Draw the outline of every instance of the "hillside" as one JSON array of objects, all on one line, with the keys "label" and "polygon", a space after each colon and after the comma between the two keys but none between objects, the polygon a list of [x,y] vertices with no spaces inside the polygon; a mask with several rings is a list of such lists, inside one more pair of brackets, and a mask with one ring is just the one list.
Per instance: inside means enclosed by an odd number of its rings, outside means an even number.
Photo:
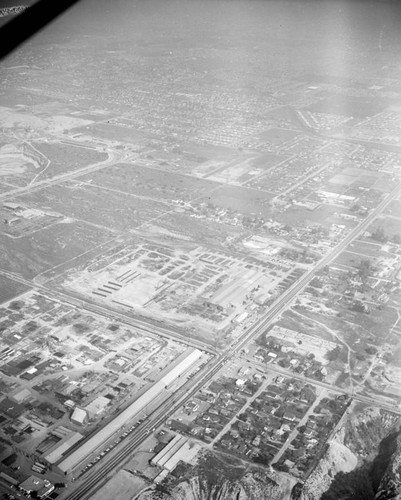
[{"label": "hillside", "polygon": [[138,500],[255,500],[289,500],[292,489],[295,483],[292,479],[273,471],[269,472],[257,467],[248,466],[237,460],[207,452],[199,460],[198,466],[193,467],[180,465],[167,480],[153,490],[144,492]]},{"label": "hillside", "polygon": [[401,456],[401,440],[399,435],[400,419],[395,414],[374,408],[360,408],[350,415],[339,432],[329,444],[328,450],[317,467],[306,481],[299,498],[301,500],[349,500],[353,499],[364,500],[387,500],[395,498],[401,498],[390,492],[396,492],[399,487]]}]

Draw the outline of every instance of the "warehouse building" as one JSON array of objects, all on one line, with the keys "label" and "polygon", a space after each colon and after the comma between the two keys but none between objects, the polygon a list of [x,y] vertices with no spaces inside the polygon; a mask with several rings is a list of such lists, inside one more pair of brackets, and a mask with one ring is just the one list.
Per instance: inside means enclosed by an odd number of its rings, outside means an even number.
[{"label": "warehouse building", "polygon": [[155,457],[151,460],[151,465],[163,467],[166,462],[182,447],[187,440],[188,439],[177,434]]},{"label": "warehouse building", "polygon": [[153,465],[162,468],[170,473],[175,468],[180,461],[191,463],[197,454],[201,447],[199,445],[192,442],[187,438],[180,435],[176,435],[159,453],[155,455],[151,461],[151,465]]},{"label": "warehouse building", "polygon": [[83,438],[83,435],[77,432],[71,432],[64,437],[47,451],[47,453],[43,456],[43,460],[47,461],[50,464],[54,464],[61,459],[64,454],[78,442]]},{"label": "warehouse building", "polygon": [[77,425],[84,425],[87,423],[88,419],[88,414],[85,410],[78,407],[76,407],[73,412],[71,416],[71,422]]}]

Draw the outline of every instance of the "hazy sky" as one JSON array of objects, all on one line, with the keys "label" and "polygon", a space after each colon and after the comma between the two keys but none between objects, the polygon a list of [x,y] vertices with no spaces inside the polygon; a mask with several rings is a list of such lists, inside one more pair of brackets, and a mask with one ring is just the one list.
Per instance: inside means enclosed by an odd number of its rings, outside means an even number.
[{"label": "hazy sky", "polygon": [[[186,69],[195,73],[225,68],[229,72],[242,73],[244,82],[251,84],[268,69],[271,75],[291,79],[303,74],[361,79],[388,77],[390,68],[392,77],[401,77],[401,2],[394,3],[361,1],[300,0],[82,0],[27,43],[39,56],[50,47],[69,47],[78,51],[79,56],[88,57],[90,62],[101,57],[116,65],[118,57],[156,56],[158,65],[162,62],[178,65],[184,63],[179,57],[186,54]],[[192,62],[188,57],[189,51],[203,50],[201,58],[195,54]],[[48,57],[56,60],[58,53],[54,50]],[[108,67],[99,68],[99,75]]]}]

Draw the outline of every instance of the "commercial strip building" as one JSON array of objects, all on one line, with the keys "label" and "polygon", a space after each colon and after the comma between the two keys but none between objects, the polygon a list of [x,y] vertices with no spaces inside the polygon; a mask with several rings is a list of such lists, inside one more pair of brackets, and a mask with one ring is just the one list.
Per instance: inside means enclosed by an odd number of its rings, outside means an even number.
[{"label": "commercial strip building", "polygon": [[187,349],[183,355],[178,358],[178,362],[163,376],[129,406],[111,421],[98,431],[56,466],[65,474],[71,473],[85,461],[91,453],[95,451],[106,442],[129,421],[143,411],[164,391],[183,374],[190,370],[195,368],[203,354],[199,349]]}]

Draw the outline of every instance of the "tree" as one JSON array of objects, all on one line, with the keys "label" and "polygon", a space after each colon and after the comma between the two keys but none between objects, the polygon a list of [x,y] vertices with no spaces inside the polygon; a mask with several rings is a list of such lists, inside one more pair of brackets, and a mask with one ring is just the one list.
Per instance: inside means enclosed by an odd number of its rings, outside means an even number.
[{"label": "tree", "polygon": [[334,361],[338,360],[342,362],[347,362],[348,356],[348,351],[346,347],[345,346],[341,347],[340,346],[336,346],[335,348],[327,352],[325,356],[328,361]]},{"label": "tree", "polygon": [[368,259],[362,259],[359,264],[358,267],[358,274],[364,282],[367,279],[372,272],[373,271],[373,267],[371,261]]},{"label": "tree", "polygon": [[384,242],[388,239],[387,238],[382,227],[377,227],[372,233],[371,235],[372,239],[373,239],[380,242]]},{"label": "tree", "polygon": [[364,303],[358,300],[356,301],[354,301],[351,307],[351,310],[357,312],[363,313],[366,312],[365,309]]},{"label": "tree", "polygon": [[339,358],[340,350],[341,350],[339,346],[336,346],[335,348],[327,352],[325,356],[328,361],[334,361]]},{"label": "tree", "polygon": [[401,235],[398,233],[393,235],[392,240],[395,244],[401,244]]}]

